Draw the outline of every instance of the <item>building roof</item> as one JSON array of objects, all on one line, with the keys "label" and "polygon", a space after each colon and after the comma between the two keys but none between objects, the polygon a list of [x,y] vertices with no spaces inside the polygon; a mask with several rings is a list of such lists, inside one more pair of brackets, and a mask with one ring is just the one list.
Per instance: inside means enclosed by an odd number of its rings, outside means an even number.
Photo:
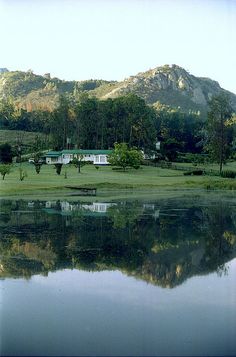
[{"label": "building roof", "polygon": [[61,155],[61,151],[50,151],[44,155],[47,157],[59,157]]},{"label": "building roof", "polygon": [[54,151],[50,151],[44,156],[49,157],[58,157],[62,155],[63,154],[80,154],[84,155],[88,154],[97,155],[107,155],[112,153],[114,151],[112,150],[89,150],[91,149],[86,150],[78,149],[73,149],[75,150],[70,150]]},{"label": "building roof", "polygon": [[85,150],[81,149],[75,149],[73,150],[62,150],[61,153],[64,154],[84,154],[82,155],[89,154],[97,155],[102,154],[111,154],[113,150],[95,150],[89,149]]}]

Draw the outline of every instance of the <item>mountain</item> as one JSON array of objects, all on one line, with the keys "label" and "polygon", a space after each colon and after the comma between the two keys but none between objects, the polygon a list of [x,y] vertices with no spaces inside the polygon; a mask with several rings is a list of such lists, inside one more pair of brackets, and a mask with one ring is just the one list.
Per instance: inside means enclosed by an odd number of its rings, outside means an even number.
[{"label": "mountain", "polygon": [[69,81],[62,80],[57,78],[51,78],[50,73],[47,73],[42,76],[35,74],[30,70],[26,72],[20,71],[0,72],[0,99],[9,96],[13,97],[17,102],[19,106],[24,108],[30,111],[34,109],[38,109],[53,110],[57,105],[60,94],[89,91],[93,90],[99,86],[110,82],[102,80]]},{"label": "mountain", "polygon": [[223,91],[229,95],[234,109],[236,110],[236,95],[220,87],[219,83],[208,78],[196,77],[190,74],[184,69],[176,65],[165,65],[130,77],[121,82],[115,83],[111,85],[102,86],[94,90],[93,93],[103,99],[116,97],[130,93],[134,93],[143,98],[148,104],[157,105],[158,102],[173,107],[179,107],[185,111],[193,110],[202,112],[206,111],[208,102],[211,97],[218,94]]},{"label": "mountain", "polygon": [[128,78],[120,82],[114,81],[95,80],[79,81],[66,81],[51,77],[49,73],[45,74],[44,76],[36,75],[30,70],[26,72],[14,71],[16,72],[0,71],[0,98],[10,94],[18,101],[19,105],[29,110],[43,108],[47,110],[53,110],[57,105],[59,95],[65,93],[80,93],[85,92],[100,99],[115,98],[129,93],[133,93],[143,98],[148,104],[156,106],[160,103],[186,111],[198,111],[204,114],[207,110],[207,104],[211,97],[221,92],[228,93],[233,107],[236,112],[236,95],[220,87],[219,83],[208,78],[194,76],[184,69],[176,65],[167,65],[155,68]]}]

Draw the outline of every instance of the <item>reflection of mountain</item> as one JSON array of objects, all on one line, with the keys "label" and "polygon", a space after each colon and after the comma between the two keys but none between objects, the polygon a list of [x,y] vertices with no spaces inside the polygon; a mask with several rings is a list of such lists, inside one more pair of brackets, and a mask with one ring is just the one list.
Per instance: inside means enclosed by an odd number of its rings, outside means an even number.
[{"label": "reflection of mountain", "polygon": [[63,268],[72,268],[92,270],[118,269],[127,274],[164,287],[175,287],[190,277],[199,274],[204,274],[215,271],[224,272],[224,264],[236,255],[236,207],[221,202],[213,205],[199,205],[183,201],[174,200],[166,201],[148,204],[122,202],[114,204],[108,203],[96,203],[84,205],[76,203],[60,202],[46,202],[2,201],[0,221],[1,231],[0,253],[1,257],[0,273],[1,277],[29,277],[35,274],[43,274]]}]

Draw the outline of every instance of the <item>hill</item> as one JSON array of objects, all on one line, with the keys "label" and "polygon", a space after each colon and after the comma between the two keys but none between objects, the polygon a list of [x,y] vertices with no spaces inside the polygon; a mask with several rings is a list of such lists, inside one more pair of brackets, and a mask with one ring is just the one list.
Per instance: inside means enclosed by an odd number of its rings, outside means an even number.
[{"label": "hill", "polygon": [[91,96],[95,96],[100,99],[115,98],[129,93],[133,93],[145,99],[146,103],[152,105],[156,106],[160,103],[186,111],[191,111],[205,113],[207,109],[207,103],[211,97],[218,94],[223,91],[229,95],[234,109],[236,112],[236,95],[220,87],[219,83],[208,78],[196,77],[177,65],[164,65],[130,77],[120,82],[114,81],[95,80],[79,81],[66,81],[51,77],[48,72],[43,76],[37,75],[30,71],[24,72],[18,71],[10,72],[6,70],[0,72],[0,98],[6,96],[13,96],[20,106],[30,111],[34,109],[41,109],[52,110],[57,106],[59,95],[67,93],[73,94],[86,92]]},{"label": "hill", "polygon": [[229,95],[234,108],[236,111],[236,95],[220,87],[219,83],[208,78],[196,77],[190,74],[184,69],[176,65],[165,65],[130,77],[121,82],[102,86],[93,90],[94,94],[103,99],[108,98],[112,98],[130,93],[134,93],[144,99],[149,104],[155,105],[160,102],[162,104],[168,105],[172,107],[180,107],[183,111],[187,111],[191,110],[196,111],[205,112],[207,108],[207,104],[211,97],[218,94],[223,91]]},{"label": "hill", "polygon": [[3,98],[7,96],[13,97],[17,102],[19,106],[30,111],[34,109],[52,110],[57,106],[59,97],[60,94],[90,91],[103,84],[107,84],[107,81],[99,80],[73,81],[67,81],[56,78],[51,78],[50,73],[47,73],[42,76],[34,74],[31,70],[26,72],[18,71],[4,71],[0,72],[0,98]]}]

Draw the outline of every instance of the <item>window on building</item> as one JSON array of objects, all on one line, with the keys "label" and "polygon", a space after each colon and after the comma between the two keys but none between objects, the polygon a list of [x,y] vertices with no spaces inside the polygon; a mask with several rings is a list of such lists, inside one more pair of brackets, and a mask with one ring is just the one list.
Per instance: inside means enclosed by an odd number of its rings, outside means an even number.
[{"label": "window on building", "polygon": [[105,155],[101,155],[100,157],[100,161],[101,163],[105,163],[106,161],[106,156]]}]

